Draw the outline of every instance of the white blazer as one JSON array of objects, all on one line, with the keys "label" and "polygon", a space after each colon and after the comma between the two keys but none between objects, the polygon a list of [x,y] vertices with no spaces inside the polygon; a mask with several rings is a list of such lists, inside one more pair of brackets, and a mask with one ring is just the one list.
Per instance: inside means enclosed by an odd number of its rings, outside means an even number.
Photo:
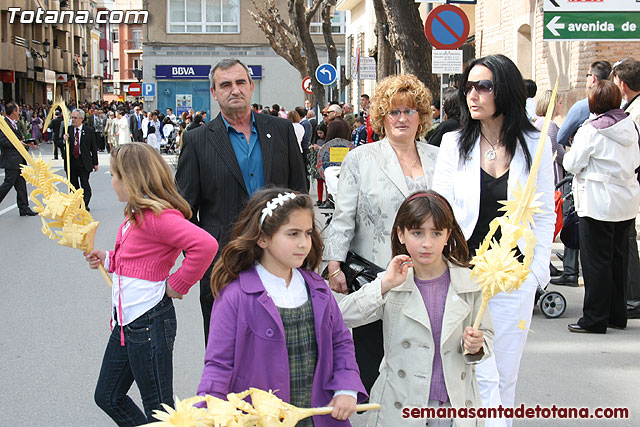
[{"label": "white blazer", "polygon": [[[466,160],[461,163],[458,145],[459,131],[446,133],[443,137],[436,164],[433,182],[433,189],[445,197],[451,203],[456,218],[467,240],[471,237],[479,216],[481,178],[479,138]],[[535,224],[533,230],[537,240],[531,268],[535,281],[527,280],[531,285],[540,285],[545,288],[550,278],[549,264],[556,218],[554,210],[554,174],[550,140],[547,138],[539,171],[536,179],[537,193],[541,193],[542,213],[538,213],[533,216]],[[508,200],[513,200],[512,190],[519,184],[523,189],[529,176],[526,166],[526,160],[519,144],[511,161],[508,179]],[[540,136],[540,132],[532,132],[524,135],[533,161]],[[520,250],[524,252],[525,243],[522,238],[518,243]]]}]

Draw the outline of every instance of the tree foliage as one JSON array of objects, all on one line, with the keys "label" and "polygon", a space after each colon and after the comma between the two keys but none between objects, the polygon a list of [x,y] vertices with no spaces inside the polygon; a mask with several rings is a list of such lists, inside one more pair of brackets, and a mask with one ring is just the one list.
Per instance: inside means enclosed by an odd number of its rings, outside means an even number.
[{"label": "tree foliage", "polygon": [[[250,0],[256,10],[249,12],[259,28],[265,35],[271,47],[278,55],[282,57],[298,71],[301,77],[314,76],[315,70],[319,66],[319,62],[316,48],[310,32],[312,18],[319,12],[321,12],[324,41],[328,51],[330,63],[335,66],[337,59],[337,51],[333,38],[331,30],[332,7],[336,5],[336,0],[312,0],[311,5],[307,6],[307,0],[287,0],[287,7],[286,16],[282,16],[275,0]],[[312,88],[319,100],[323,100],[325,96],[324,86],[319,83],[312,77]]]}]

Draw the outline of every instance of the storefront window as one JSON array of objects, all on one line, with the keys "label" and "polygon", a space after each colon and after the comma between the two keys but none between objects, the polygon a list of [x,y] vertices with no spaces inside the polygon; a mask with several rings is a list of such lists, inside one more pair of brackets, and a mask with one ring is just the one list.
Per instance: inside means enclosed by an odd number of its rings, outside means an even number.
[{"label": "storefront window", "polygon": [[168,18],[168,33],[239,33],[239,0],[168,0],[169,9]]}]

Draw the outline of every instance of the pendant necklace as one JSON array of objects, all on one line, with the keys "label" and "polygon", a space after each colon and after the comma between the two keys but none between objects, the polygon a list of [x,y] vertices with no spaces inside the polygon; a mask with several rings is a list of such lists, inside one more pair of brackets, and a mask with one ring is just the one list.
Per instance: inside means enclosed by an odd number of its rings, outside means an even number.
[{"label": "pendant necklace", "polygon": [[392,148],[398,159],[403,161],[412,168],[414,168],[416,165],[419,159],[419,154],[417,158],[411,162],[412,161],[403,158],[399,156],[396,150],[392,144]]},{"label": "pendant necklace", "polygon": [[494,144],[481,132],[482,137],[484,138],[487,143],[492,147],[486,151],[485,154],[485,158],[490,161],[496,160],[497,154],[495,149],[498,144],[499,146],[499,140]]}]

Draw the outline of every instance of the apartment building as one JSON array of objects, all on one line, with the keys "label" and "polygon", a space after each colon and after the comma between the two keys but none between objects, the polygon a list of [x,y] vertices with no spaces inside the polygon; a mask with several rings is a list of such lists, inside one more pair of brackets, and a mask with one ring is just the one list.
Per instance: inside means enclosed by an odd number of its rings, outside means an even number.
[{"label": "apartment building", "polygon": [[[145,83],[156,84],[156,95],[145,99],[146,108],[157,108],[163,111],[169,107],[177,114],[190,108],[207,111],[210,117],[217,115],[218,107],[209,90],[208,74],[212,66],[222,59],[230,57],[239,58],[251,68],[255,85],[252,103],[267,105],[276,103],[289,109],[304,103],[305,95],[301,86],[302,78],[296,69],[275,53],[249,13],[254,8],[249,0],[228,0],[220,1],[198,0],[146,0],[145,5],[150,11],[150,21],[146,28],[143,47],[144,64],[143,75]],[[345,13],[335,13],[333,20],[333,37],[340,56],[344,54]],[[320,20],[316,16],[311,26],[320,61],[325,63],[327,56],[322,35]],[[287,0],[278,0],[277,4],[286,21]]]},{"label": "apartment building", "polygon": [[[105,78],[103,99],[109,101],[119,99],[133,101],[135,97],[128,95],[128,85],[142,80],[143,55],[143,29],[144,25],[141,20],[137,22],[133,20],[107,24],[104,28],[105,42],[105,52],[108,56],[106,63],[107,70]],[[111,0],[109,7],[113,10],[122,11],[125,15],[129,12],[146,10],[151,7],[148,15],[152,16],[156,2],[150,2],[147,7],[142,0]]]},{"label": "apartment building", "polygon": [[[77,81],[80,100],[91,99],[100,92],[101,78],[99,70],[93,68],[93,55],[99,47],[99,32],[97,26],[90,24],[76,24],[64,19],[62,23],[50,24],[40,23],[28,12],[37,11],[39,7],[45,11],[87,11],[91,19],[96,14],[96,0],[72,0],[64,2],[57,0],[5,0],[0,3],[0,40],[2,52],[0,56],[0,97],[7,100],[11,99],[22,103],[41,104],[54,98],[54,84],[57,96],[62,96],[68,101],[76,99],[75,86]],[[10,12],[8,8],[20,8],[20,12]],[[22,11],[27,13],[21,23]],[[15,20],[11,24],[12,15]]]}]

